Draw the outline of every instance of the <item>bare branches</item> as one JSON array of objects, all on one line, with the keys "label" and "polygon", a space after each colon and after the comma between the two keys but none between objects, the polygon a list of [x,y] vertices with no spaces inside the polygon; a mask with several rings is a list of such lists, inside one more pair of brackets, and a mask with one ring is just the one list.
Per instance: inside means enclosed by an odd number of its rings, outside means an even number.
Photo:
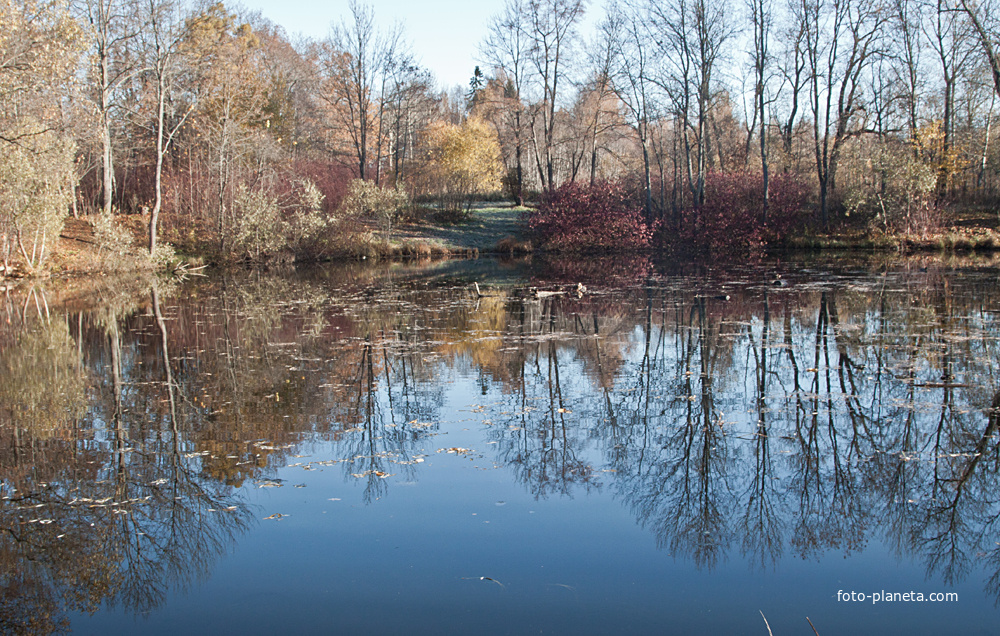
[{"label": "bare branches", "polygon": [[[379,181],[383,138],[385,131],[383,120],[385,103],[393,88],[402,85],[400,72],[412,66],[402,30],[398,25],[386,31],[380,31],[375,22],[374,9],[355,0],[350,0],[350,18],[334,26],[331,35],[321,46],[321,65],[327,88],[321,96],[331,107],[336,118],[349,134],[359,177],[365,179],[374,176]],[[374,166],[370,156],[373,146],[376,153]],[[375,175],[369,173],[373,166]]]}]

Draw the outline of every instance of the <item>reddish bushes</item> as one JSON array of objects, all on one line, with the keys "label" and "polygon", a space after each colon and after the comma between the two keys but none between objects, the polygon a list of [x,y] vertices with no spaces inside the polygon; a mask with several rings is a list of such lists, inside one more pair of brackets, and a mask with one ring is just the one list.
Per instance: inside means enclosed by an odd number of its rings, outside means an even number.
[{"label": "reddish bushes", "polygon": [[347,193],[350,182],[355,178],[352,170],[339,164],[312,159],[300,160],[295,161],[291,176],[292,180],[308,179],[315,183],[319,190],[324,196],[324,208],[329,214],[337,210]]},{"label": "reddish bushes", "polygon": [[689,208],[682,213],[682,225],[678,237],[686,246],[716,252],[749,252],[785,240],[791,232],[801,226],[805,218],[803,211],[809,197],[810,189],[800,178],[789,174],[777,174],[771,177],[769,185],[769,203],[766,220],[764,216],[764,197],[763,178],[760,173],[713,173],[707,177],[705,192],[705,203],[699,208]]},{"label": "reddish bushes", "polygon": [[528,224],[538,242],[547,249],[562,251],[576,251],[645,248],[649,247],[653,232],[643,219],[641,211],[626,188],[621,183],[603,182],[592,186],[573,183],[567,183],[556,190],[546,194],[540,207],[529,215]]}]

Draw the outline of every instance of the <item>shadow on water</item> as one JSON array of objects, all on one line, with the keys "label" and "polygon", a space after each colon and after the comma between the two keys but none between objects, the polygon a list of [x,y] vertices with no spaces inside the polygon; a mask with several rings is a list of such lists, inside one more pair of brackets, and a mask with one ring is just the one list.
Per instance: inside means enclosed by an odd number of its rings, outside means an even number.
[{"label": "shadow on water", "polygon": [[[201,581],[253,523],[241,487],[266,484],[307,442],[331,443],[334,455],[313,464],[338,467],[346,480],[362,480],[366,503],[385,495],[394,482],[418,480],[426,441],[438,433],[448,388],[440,379],[456,373],[475,377],[483,401],[473,409],[497,462],[537,499],[607,490],[656,538],[657,546],[708,570],[737,555],[756,568],[767,568],[790,556],[812,559],[861,551],[875,538],[948,584],[981,574],[988,595],[1000,599],[1000,447],[997,434],[1000,415],[1000,301],[992,297],[996,274],[993,264],[786,262],[739,268],[669,266],[638,258],[545,263],[480,261],[464,272],[458,264],[353,266],[278,275],[242,271],[184,285],[156,282],[82,310],[51,307],[42,288],[10,291],[2,298],[0,338],[0,629],[39,634],[69,627],[66,612],[115,607],[142,614],[164,603],[169,591]],[[571,292],[575,282],[590,288],[581,298]]]}]

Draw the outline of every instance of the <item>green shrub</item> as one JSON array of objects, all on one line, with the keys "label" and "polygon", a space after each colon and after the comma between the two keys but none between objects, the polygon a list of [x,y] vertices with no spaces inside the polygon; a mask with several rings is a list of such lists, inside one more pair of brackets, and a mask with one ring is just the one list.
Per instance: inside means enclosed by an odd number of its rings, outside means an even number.
[{"label": "green shrub", "polygon": [[[72,200],[71,184],[75,180],[73,144],[50,131],[38,134],[28,135],[22,144],[5,144],[4,152],[0,154],[0,250],[5,265],[11,257],[20,259],[30,271],[41,268],[48,253],[48,246],[59,237],[63,222]],[[25,122],[24,127],[29,129],[29,122]]]},{"label": "green shrub", "polygon": [[329,218],[324,214],[323,207],[324,196],[313,181],[307,179],[298,183],[296,196],[292,211],[288,216],[285,231],[288,247],[296,254],[318,255],[322,250],[320,243],[331,226]]}]

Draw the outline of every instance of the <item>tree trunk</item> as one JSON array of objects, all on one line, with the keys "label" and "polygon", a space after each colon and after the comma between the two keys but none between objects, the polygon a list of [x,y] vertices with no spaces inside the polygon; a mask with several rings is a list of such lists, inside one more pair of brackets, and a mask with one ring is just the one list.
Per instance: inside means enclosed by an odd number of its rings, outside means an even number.
[{"label": "tree trunk", "polygon": [[158,75],[157,80],[158,100],[157,111],[155,185],[155,196],[153,209],[150,214],[149,227],[149,240],[148,244],[150,255],[154,254],[157,244],[157,230],[158,218],[162,204],[162,173],[164,152],[165,100],[165,84],[161,67],[157,71]]}]

